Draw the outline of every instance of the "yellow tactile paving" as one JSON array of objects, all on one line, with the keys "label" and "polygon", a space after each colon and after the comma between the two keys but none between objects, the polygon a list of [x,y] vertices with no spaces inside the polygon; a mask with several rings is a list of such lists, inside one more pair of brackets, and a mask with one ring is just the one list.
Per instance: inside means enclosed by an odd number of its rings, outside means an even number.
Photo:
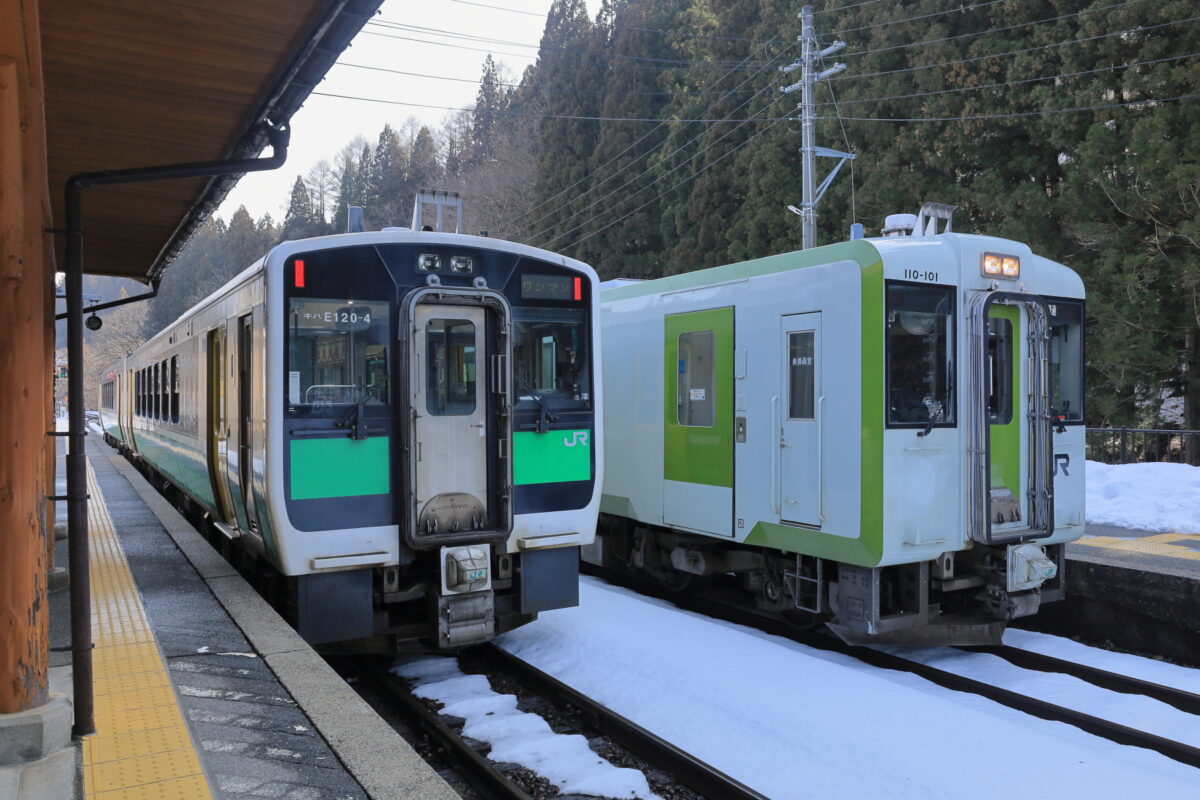
[{"label": "yellow tactile paving", "polygon": [[93,610],[92,618],[96,733],[83,741],[84,794],[88,800],[211,800],[212,795],[160,653],[90,464],[88,470],[91,587]]},{"label": "yellow tactile paving", "polygon": [[1078,544],[1157,556],[1194,560],[1200,560],[1200,550],[1192,549],[1185,545],[1193,545],[1200,540],[1200,534],[1165,533],[1139,538],[1124,538],[1104,536],[1083,536],[1077,542]]}]

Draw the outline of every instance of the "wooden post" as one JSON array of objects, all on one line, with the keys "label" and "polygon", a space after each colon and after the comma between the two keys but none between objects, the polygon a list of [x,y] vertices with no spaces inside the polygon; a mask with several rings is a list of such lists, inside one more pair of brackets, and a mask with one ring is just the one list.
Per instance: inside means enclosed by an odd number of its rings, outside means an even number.
[{"label": "wooden post", "polygon": [[45,227],[49,218],[39,26],[36,4],[17,0],[0,0],[0,147],[0,373],[6,377],[0,384],[0,531],[0,713],[18,712],[43,704],[47,699],[48,633],[47,577],[49,536],[45,510],[53,473],[47,462],[47,431],[51,422],[46,373],[52,368],[47,360],[47,317],[50,262],[46,257]]}]

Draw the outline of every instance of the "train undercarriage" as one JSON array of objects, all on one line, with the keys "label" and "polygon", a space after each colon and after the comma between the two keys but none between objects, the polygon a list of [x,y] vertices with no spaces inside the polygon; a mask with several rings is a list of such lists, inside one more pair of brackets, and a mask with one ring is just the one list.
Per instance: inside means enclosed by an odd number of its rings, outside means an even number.
[{"label": "train undercarriage", "polygon": [[871,568],[767,548],[743,546],[602,514],[594,546],[583,549],[583,561],[604,568],[650,579],[672,591],[695,591],[704,586],[735,590],[740,602],[804,627],[824,626],[848,644],[975,645],[998,644],[1009,621],[1035,614],[1042,604],[1065,597],[1063,545],[976,545],[964,551],[943,553],[933,561]]}]

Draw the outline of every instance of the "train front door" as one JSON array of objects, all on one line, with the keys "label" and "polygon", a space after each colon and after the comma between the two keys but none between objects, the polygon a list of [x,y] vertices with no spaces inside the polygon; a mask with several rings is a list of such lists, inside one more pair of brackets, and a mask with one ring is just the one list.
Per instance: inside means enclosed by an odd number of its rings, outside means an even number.
[{"label": "train front door", "polygon": [[419,536],[428,537],[482,529],[492,516],[489,512],[488,426],[489,366],[487,311],[481,306],[418,303],[412,314],[413,327],[410,387],[414,423],[413,483]]},{"label": "train front door", "polygon": [[215,506],[219,514],[218,526],[228,537],[238,535],[238,523],[229,490],[228,447],[229,432],[226,376],[229,370],[226,328],[222,325],[209,331],[206,339],[207,353],[206,386],[207,402],[207,443],[209,471]]},{"label": "train front door", "polygon": [[782,318],[782,343],[783,363],[779,443],[780,516],[783,521],[818,528],[822,523],[822,430],[824,405],[822,393],[820,345],[821,315],[816,312],[791,315]]},{"label": "train front door", "polygon": [[733,481],[734,475],[733,384],[734,308],[727,307],[665,316],[664,325],[665,344],[664,471],[663,517],[666,524],[707,534],[733,536]]}]

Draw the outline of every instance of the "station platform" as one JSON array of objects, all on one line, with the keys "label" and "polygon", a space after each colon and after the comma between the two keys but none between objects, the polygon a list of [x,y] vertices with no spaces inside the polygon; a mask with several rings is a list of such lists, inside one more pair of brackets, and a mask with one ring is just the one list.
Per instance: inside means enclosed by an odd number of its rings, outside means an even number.
[{"label": "station platform", "polygon": [[1177,663],[1200,667],[1200,534],[1165,533],[1089,523],[1082,538],[1066,546],[1068,598],[1063,602],[1045,605],[1027,625],[1035,629],[1075,638],[1086,642],[1164,658]]},{"label": "station platform", "polygon": [[[92,437],[87,448],[94,650],[95,734],[82,739],[79,796],[97,800],[147,800],[270,797],[288,800],[451,799],[459,796],[245,581],[122,457]],[[51,594],[52,680],[57,690],[70,687],[69,625],[66,590]],[[56,563],[66,564],[66,541],[59,541]]]}]

